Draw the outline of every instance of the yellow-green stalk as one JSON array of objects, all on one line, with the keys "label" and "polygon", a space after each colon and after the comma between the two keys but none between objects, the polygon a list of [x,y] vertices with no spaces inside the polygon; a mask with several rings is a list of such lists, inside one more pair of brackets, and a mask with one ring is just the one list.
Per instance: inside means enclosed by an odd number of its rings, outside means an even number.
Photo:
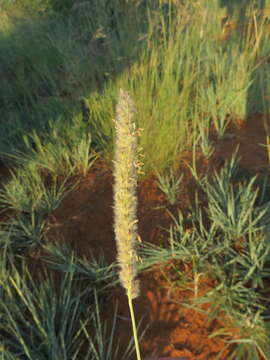
[{"label": "yellow-green stalk", "polygon": [[138,132],[134,118],[136,112],[135,107],[128,93],[124,90],[120,90],[118,104],[117,103],[115,124],[116,130],[115,152],[114,169],[114,229],[116,238],[117,250],[117,258],[119,266],[119,276],[122,286],[125,288],[128,299],[132,323],[137,359],[141,360],[139,348],[132,300],[139,295],[139,284],[136,278],[137,274],[137,258],[136,245],[138,236],[137,229],[137,197],[136,190],[139,165],[138,158]]}]

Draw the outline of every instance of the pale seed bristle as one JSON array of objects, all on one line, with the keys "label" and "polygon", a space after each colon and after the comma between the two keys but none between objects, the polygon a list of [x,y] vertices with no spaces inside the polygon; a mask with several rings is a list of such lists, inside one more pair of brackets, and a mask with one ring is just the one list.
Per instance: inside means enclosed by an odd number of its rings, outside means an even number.
[{"label": "pale seed bristle", "polygon": [[138,236],[137,231],[137,196],[136,192],[138,172],[138,163],[137,156],[138,148],[137,129],[134,119],[136,111],[133,103],[128,93],[124,90],[120,90],[118,103],[116,110],[116,119],[115,123],[116,129],[115,159],[114,164],[114,229],[116,238],[117,250],[117,258],[119,266],[119,277],[122,285],[131,296],[132,299],[139,295],[139,287],[136,279],[137,273],[137,259],[136,244]]}]

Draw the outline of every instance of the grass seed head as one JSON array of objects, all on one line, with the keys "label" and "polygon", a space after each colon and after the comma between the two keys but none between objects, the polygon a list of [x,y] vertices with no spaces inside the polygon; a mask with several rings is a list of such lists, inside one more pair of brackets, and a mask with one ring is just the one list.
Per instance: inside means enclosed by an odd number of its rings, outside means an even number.
[{"label": "grass seed head", "polygon": [[116,131],[115,157],[114,166],[114,227],[116,239],[118,255],[118,261],[120,269],[119,275],[122,286],[125,288],[127,293],[131,295],[131,299],[139,296],[139,287],[136,279],[137,273],[136,255],[137,227],[137,197],[136,192],[139,162],[137,157],[138,149],[138,137],[137,130],[134,118],[136,112],[135,107],[128,93],[124,90],[120,90],[118,103],[116,110],[116,119],[115,123]]}]

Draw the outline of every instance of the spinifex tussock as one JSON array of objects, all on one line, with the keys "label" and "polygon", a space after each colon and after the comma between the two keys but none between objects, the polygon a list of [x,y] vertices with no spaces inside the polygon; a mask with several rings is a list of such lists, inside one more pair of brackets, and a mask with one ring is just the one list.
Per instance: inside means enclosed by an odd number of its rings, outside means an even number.
[{"label": "spinifex tussock", "polygon": [[140,164],[138,160],[138,131],[134,119],[136,109],[128,93],[120,89],[118,104],[116,110],[116,119],[115,123],[116,131],[115,157],[114,166],[114,228],[116,239],[118,255],[119,275],[122,286],[125,288],[128,299],[132,323],[137,359],[141,359],[139,349],[132,300],[139,295],[139,287],[136,278],[137,274],[136,253],[137,227],[137,198],[136,191],[138,172],[140,169]]}]

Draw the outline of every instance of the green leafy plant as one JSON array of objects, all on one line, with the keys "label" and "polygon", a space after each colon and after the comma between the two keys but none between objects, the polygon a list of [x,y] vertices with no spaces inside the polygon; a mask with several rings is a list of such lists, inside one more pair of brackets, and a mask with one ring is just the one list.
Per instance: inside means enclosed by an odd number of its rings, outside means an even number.
[{"label": "green leafy plant", "polygon": [[52,178],[50,185],[45,185],[45,178],[42,176],[38,167],[29,164],[19,168],[15,171],[11,171],[11,177],[7,183],[3,185],[3,187],[0,191],[0,196],[1,206],[3,210],[13,210],[18,213],[24,212],[29,213],[35,211],[40,214],[45,215],[51,214],[60,204],[63,199],[72,188],[75,185],[69,185],[69,190],[67,184],[67,179],[63,179],[63,181],[59,182],[56,177]]},{"label": "green leafy plant", "polygon": [[199,132],[198,137],[196,140],[196,144],[199,144],[203,153],[207,160],[208,159],[213,155],[214,149],[213,143],[209,138],[209,119],[205,118],[203,122],[198,121],[198,126]]},{"label": "green leafy plant", "polygon": [[235,265],[244,285],[248,285],[255,289],[259,288],[262,289],[265,287],[264,280],[270,277],[270,270],[266,264],[269,263],[270,257],[270,244],[266,241],[264,231],[257,231],[257,232],[248,234],[246,238],[246,242],[242,244],[241,252],[241,256],[235,256]]},{"label": "green leafy plant", "polygon": [[220,172],[220,174],[216,173],[213,178],[213,184],[209,184],[209,182],[205,182],[205,191],[207,195],[209,204],[209,218],[230,238],[236,240],[257,229],[262,225],[261,221],[266,218],[264,217],[269,208],[265,207],[260,209],[256,209],[256,200],[258,196],[258,189],[254,189],[254,185],[256,178],[256,176],[244,183],[233,184],[234,177],[236,173],[237,167],[235,155],[223,168]]},{"label": "green leafy plant", "polygon": [[40,135],[35,130],[29,136],[24,136],[24,145],[23,149],[13,149],[13,153],[9,154],[2,154],[17,164],[39,168],[48,171],[54,176],[64,176],[69,177],[70,175],[79,174],[86,175],[99,156],[92,148],[91,143],[91,134],[86,130],[86,126],[82,121],[82,116],[78,115],[77,117],[73,117],[71,123],[67,127],[60,118],[55,123],[49,122],[48,135]]},{"label": "green leafy plant", "polygon": [[[219,138],[224,137],[229,123],[233,118],[235,116],[245,117],[246,113],[248,91],[252,83],[251,78],[253,62],[253,56],[251,51],[241,53],[238,46],[234,47],[232,46],[228,48],[226,53],[220,48],[216,50],[215,54],[205,64],[204,70],[208,77],[208,84],[206,88],[204,84],[201,90],[201,100],[199,104],[202,113],[207,114],[215,128]],[[238,54],[238,60],[232,63],[231,59]]]},{"label": "green leafy plant", "polygon": [[89,307],[85,301],[86,299],[74,283],[72,274],[68,274],[63,278],[58,292],[57,291],[49,274],[37,284],[27,271],[24,266],[22,275],[14,268],[4,282],[2,277],[0,281],[3,289],[0,303],[1,323],[0,327],[2,344],[4,351],[4,357],[7,353],[7,358],[18,358],[22,356],[30,360],[51,358],[49,359],[77,359],[82,345],[83,329],[87,321],[87,314],[89,314]]},{"label": "green leafy plant", "polygon": [[82,280],[87,280],[90,286],[96,287],[97,291],[103,291],[111,286],[115,286],[118,282],[116,278],[116,264],[114,263],[107,265],[104,257],[100,256],[97,260],[92,256],[91,262],[85,258],[80,258],[76,256],[73,251],[69,247],[65,246],[59,247],[50,244],[44,247],[45,252],[46,250],[47,255],[42,258],[50,268],[57,270],[63,273],[70,272],[72,273],[75,279]]},{"label": "green leafy plant", "polygon": [[166,196],[170,205],[174,205],[178,202],[178,197],[181,191],[180,186],[182,182],[183,178],[183,177],[182,173],[180,177],[176,177],[173,172],[172,169],[169,174],[162,175],[157,171],[156,170],[157,179],[158,177],[157,184],[159,188]]},{"label": "green leafy plant", "polygon": [[42,243],[44,237],[45,225],[45,221],[39,216],[33,212],[29,215],[23,214],[17,218],[15,218],[1,224],[0,241],[0,247],[4,247],[8,244],[15,251],[20,251],[24,249],[31,248],[35,248]]}]

